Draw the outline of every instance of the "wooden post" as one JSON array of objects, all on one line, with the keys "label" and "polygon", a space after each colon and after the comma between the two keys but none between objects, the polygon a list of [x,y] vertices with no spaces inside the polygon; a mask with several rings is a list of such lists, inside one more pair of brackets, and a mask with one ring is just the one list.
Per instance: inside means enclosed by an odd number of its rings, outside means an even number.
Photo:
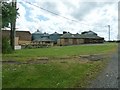
[{"label": "wooden post", "polygon": [[[16,12],[14,16],[14,17],[10,24],[11,24],[10,39],[10,43],[13,50],[16,48],[14,48],[15,46],[15,34],[16,22]],[[12,6],[15,10],[16,8],[16,0],[12,0]]]}]

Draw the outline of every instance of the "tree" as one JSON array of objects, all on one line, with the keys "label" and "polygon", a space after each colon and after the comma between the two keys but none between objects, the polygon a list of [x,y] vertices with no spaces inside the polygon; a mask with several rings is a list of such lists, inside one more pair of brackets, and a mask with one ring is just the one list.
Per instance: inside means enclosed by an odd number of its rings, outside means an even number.
[{"label": "tree", "polygon": [[18,11],[18,9],[16,9],[16,0],[12,0],[14,1],[7,3],[9,2],[2,2],[2,25],[3,29],[5,27],[10,27],[11,28],[10,35],[10,44],[13,50],[14,50],[14,45],[15,37],[15,33],[16,19],[19,14]]},{"label": "tree", "polygon": [[3,37],[5,38],[2,38],[2,53],[11,53],[12,51],[12,49],[9,43],[9,39],[7,37]]},{"label": "tree", "polygon": [[2,2],[2,28],[6,27],[10,27],[10,22],[11,24],[13,20],[17,18],[16,15],[19,16],[18,9],[17,10],[14,6],[13,8],[13,2],[8,2],[10,3],[6,2]]}]

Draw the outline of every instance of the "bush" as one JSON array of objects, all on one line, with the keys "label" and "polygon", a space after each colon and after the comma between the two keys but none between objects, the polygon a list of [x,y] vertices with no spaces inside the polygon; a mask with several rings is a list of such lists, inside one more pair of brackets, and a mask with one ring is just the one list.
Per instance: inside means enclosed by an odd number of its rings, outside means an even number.
[{"label": "bush", "polygon": [[25,48],[31,49],[34,48],[30,45],[26,45]]},{"label": "bush", "polygon": [[12,53],[12,49],[10,45],[9,40],[8,38],[2,38],[2,53],[5,53],[3,54],[8,53]]}]

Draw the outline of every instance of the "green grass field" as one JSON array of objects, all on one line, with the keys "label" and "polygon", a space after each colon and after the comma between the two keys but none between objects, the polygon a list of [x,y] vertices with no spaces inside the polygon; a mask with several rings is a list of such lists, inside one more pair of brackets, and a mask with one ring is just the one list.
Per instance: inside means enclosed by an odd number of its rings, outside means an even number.
[{"label": "green grass field", "polygon": [[95,54],[108,53],[110,52],[117,47],[117,44],[111,43],[109,44],[99,45],[85,46],[87,45],[83,46],[84,45],[80,46],[65,46],[61,47],[57,46],[59,47],[44,48],[28,49],[17,50],[19,51],[16,50],[14,53],[10,54],[4,54],[3,57],[4,58],[3,61],[5,59],[10,60],[8,59],[12,60],[10,59],[21,60],[19,61],[23,60],[27,60],[33,58],[41,57],[56,58],[71,56],[80,55]]},{"label": "green grass field", "polygon": [[[107,62],[109,59],[109,57],[104,58],[103,60],[97,61],[85,61],[74,58],[73,57],[75,56],[93,54],[109,54],[113,52],[117,49],[117,44],[112,43],[112,44],[99,45],[87,46],[74,46],[54,47],[49,48],[29,49],[25,49],[16,51],[12,54],[4,54],[3,56],[3,60],[11,60],[22,61],[20,62],[26,61],[30,59],[34,59],[34,60],[39,57],[48,57],[49,59],[47,63],[43,64],[44,63],[32,64],[3,64],[3,77],[2,75],[3,81],[3,88],[54,88],[77,87],[84,87],[88,84],[87,80],[90,80],[96,76],[107,63]],[[60,58],[63,57],[68,57],[70,58],[60,59]]]}]

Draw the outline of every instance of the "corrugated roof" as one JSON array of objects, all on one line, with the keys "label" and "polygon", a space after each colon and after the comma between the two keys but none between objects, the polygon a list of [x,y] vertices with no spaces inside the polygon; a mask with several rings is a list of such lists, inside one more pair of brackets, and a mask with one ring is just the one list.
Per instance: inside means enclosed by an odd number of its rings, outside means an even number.
[{"label": "corrugated roof", "polygon": [[83,35],[81,33],[80,38],[94,38],[98,39],[99,38],[103,38],[96,35],[87,34]]},{"label": "corrugated roof", "polygon": [[61,38],[94,38],[98,39],[99,38],[103,38],[101,37],[100,37],[95,34],[76,34],[66,33],[62,35]]},{"label": "corrugated roof", "polygon": [[52,41],[50,42],[54,41],[48,38],[44,37],[43,38],[39,38],[32,41]]},{"label": "corrugated roof", "polygon": [[[32,37],[31,33],[28,31],[16,31],[16,37],[19,37],[19,40],[24,40],[31,41],[31,37]],[[11,38],[10,37],[10,30],[2,30],[2,36],[5,37]]]},{"label": "corrugated roof", "polygon": [[45,32],[43,35],[43,36],[48,37],[49,35],[49,34]]},{"label": "corrugated roof", "polygon": [[38,30],[33,33],[31,34],[44,34],[40,31]]},{"label": "corrugated roof", "polygon": [[55,32],[50,35],[58,35],[60,33]]},{"label": "corrugated roof", "polygon": [[92,35],[98,35],[96,33],[90,30],[91,31],[85,31],[80,34],[89,35],[89,34]]},{"label": "corrugated roof", "polygon": [[70,33],[66,33],[62,35],[61,38],[73,38],[75,36]]}]

